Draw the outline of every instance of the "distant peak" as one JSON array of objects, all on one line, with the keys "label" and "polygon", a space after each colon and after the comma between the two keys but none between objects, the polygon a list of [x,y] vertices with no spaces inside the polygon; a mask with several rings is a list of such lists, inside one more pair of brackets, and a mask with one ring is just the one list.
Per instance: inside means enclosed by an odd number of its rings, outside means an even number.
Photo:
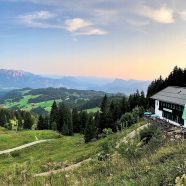
[{"label": "distant peak", "polygon": [[26,74],[30,74],[21,70],[14,70],[4,69],[0,69],[0,73],[6,75],[10,76],[14,78],[18,78],[21,77]]}]

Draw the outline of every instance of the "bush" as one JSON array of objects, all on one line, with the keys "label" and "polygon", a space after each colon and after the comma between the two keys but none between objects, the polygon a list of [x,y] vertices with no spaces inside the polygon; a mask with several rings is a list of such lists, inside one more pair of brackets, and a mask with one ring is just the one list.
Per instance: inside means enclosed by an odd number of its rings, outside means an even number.
[{"label": "bush", "polygon": [[140,157],[141,153],[140,149],[137,144],[137,140],[135,143],[134,141],[130,143],[125,143],[121,144],[118,150],[119,154],[124,158],[128,159],[129,160],[136,159]]},{"label": "bush", "polygon": [[102,137],[106,137],[111,134],[113,134],[113,132],[111,128],[105,128],[104,130],[103,128],[103,133],[101,135]]},{"label": "bush", "polygon": [[12,130],[12,124],[10,123],[6,123],[4,126],[6,129],[11,130]]},{"label": "bush", "polygon": [[160,138],[161,136],[161,130],[157,127],[159,126],[153,125],[151,125],[147,127],[140,131],[139,135],[140,141],[146,138],[148,139],[147,144],[151,139],[152,137],[156,138]]},{"label": "bush", "polygon": [[14,152],[13,153],[12,151],[11,156],[15,158],[17,157],[20,157],[21,156],[20,152],[16,151]]},{"label": "bush", "polygon": [[102,144],[101,147],[101,151],[98,155],[98,160],[102,160],[100,161],[104,160],[109,159],[111,154],[113,153],[116,145],[116,140],[114,138],[108,137],[107,138]]}]

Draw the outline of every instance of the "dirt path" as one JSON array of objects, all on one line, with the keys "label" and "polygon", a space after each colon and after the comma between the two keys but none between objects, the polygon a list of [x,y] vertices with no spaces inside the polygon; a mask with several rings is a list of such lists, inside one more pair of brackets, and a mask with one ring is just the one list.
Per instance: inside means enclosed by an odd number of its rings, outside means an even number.
[{"label": "dirt path", "polygon": [[23,145],[13,148],[1,151],[0,150],[0,155],[5,154],[6,154],[19,150],[29,147],[34,145],[48,141],[52,140],[50,139],[46,139],[48,140],[38,140],[27,144]]},{"label": "dirt path", "polygon": [[88,159],[87,159],[75,164],[73,164],[67,167],[61,169],[49,171],[47,172],[36,174],[35,173],[34,177],[40,177],[47,176],[55,174],[67,172],[76,168],[79,168],[82,164],[90,161],[92,159],[90,158]]},{"label": "dirt path", "polygon": [[141,130],[142,130],[147,127],[151,125],[152,124],[148,123],[140,127],[135,130],[134,130],[121,140],[119,142],[116,146],[116,148],[119,148],[120,144],[125,143],[129,140],[134,138],[139,132]]},{"label": "dirt path", "polygon": [[[35,174],[34,177],[41,177],[48,176],[54,174],[62,173],[70,171],[76,168],[79,168],[82,164],[90,161],[92,159],[90,158],[87,159],[82,161],[78,163],[70,165],[70,166],[60,169],[56,170],[53,170],[46,172]],[[127,142],[128,140],[134,138],[139,131],[142,130],[147,127],[151,125],[152,124],[148,123],[138,128],[130,133],[125,137],[117,144],[116,148],[119,148],[120,144]]]}]

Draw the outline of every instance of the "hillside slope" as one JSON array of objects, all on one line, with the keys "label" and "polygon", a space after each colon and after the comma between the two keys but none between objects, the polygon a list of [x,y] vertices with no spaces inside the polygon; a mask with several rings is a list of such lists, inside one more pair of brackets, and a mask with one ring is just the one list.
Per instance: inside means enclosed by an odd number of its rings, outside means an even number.
[{"label": "hillside slope", "polygon": [[52,103],[55,99],[58,102],[62,101],[72,107],[74,106],[77,107],[82,107],[86,109],[97,107],[100,105],[102,97],[106,94],[104,92],[87,90],[78,90],[62,88],[52,88],[34,89],[27,88],[23,89],[20,89],[11,91],[0,98],[0,105],[6,108],[17,109],[21,109],[38,113],[42,113],[50,111]]},{"label": "hillside slope", "polygon": [[[140,185],[144,186],[175,185],[176,177],[180,177],[186,172],[186,161],[185,157],[186,151],[186,140],[172,140],[165,138],[161,130],[154,125],[148,128],[144,129],[133,139],[121,144],[119,148],[116,148],[116,144],[134,130],[135,130],[146,123],[142,122],[134,125],[131,127],[115,134],[108,135],[107,137],[87,144],[84,143],[81,135],[76,135],[72,137],[64,137],[28,148],[9,155],[0,156],[0,177],[0,184],[25,185],[34,185],[38,186],[43,185],[57,185],[72,186],[70,185],[85,186],[89,185],[93,186],[97,185],[102,186],[110,185],[125,186],[136,186]],[[57,174],[42,174],[46,176],[35,177],[36,174],[49,171],[62,169],[74,164],[78,165],[76,169],[71,169],[69,168],[67,172],[53,171],[56,172],[60,172]],[[150,134],[152,138],[147,142],[142,144],[141,138]],[[92,161],[85,161],[82,165],[76,163],[91,157]]]}]

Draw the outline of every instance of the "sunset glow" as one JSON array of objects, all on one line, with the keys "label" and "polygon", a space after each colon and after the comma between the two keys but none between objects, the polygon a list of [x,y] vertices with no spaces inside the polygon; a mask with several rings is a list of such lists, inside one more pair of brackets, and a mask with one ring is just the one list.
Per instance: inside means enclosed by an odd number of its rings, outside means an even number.
[{"label": "sunset glow", "polygon": [[94,76],[133,79],[151,80],[161,75],[165,76],[172,70],[175,65],[185,68],[186,64],[186,1],[182,0],[159,0],[155,1],[149,0],[125,0],[127,1],[119,0],[115,1],[111,0],[79,0],[78,3],[74,0],[44,0],[0,0],[0,22],[1,26],[0,31],[0,49],[1,53],[0,64],[0,68],[19,69],[39,74],[63,75],[84,76]]}]

